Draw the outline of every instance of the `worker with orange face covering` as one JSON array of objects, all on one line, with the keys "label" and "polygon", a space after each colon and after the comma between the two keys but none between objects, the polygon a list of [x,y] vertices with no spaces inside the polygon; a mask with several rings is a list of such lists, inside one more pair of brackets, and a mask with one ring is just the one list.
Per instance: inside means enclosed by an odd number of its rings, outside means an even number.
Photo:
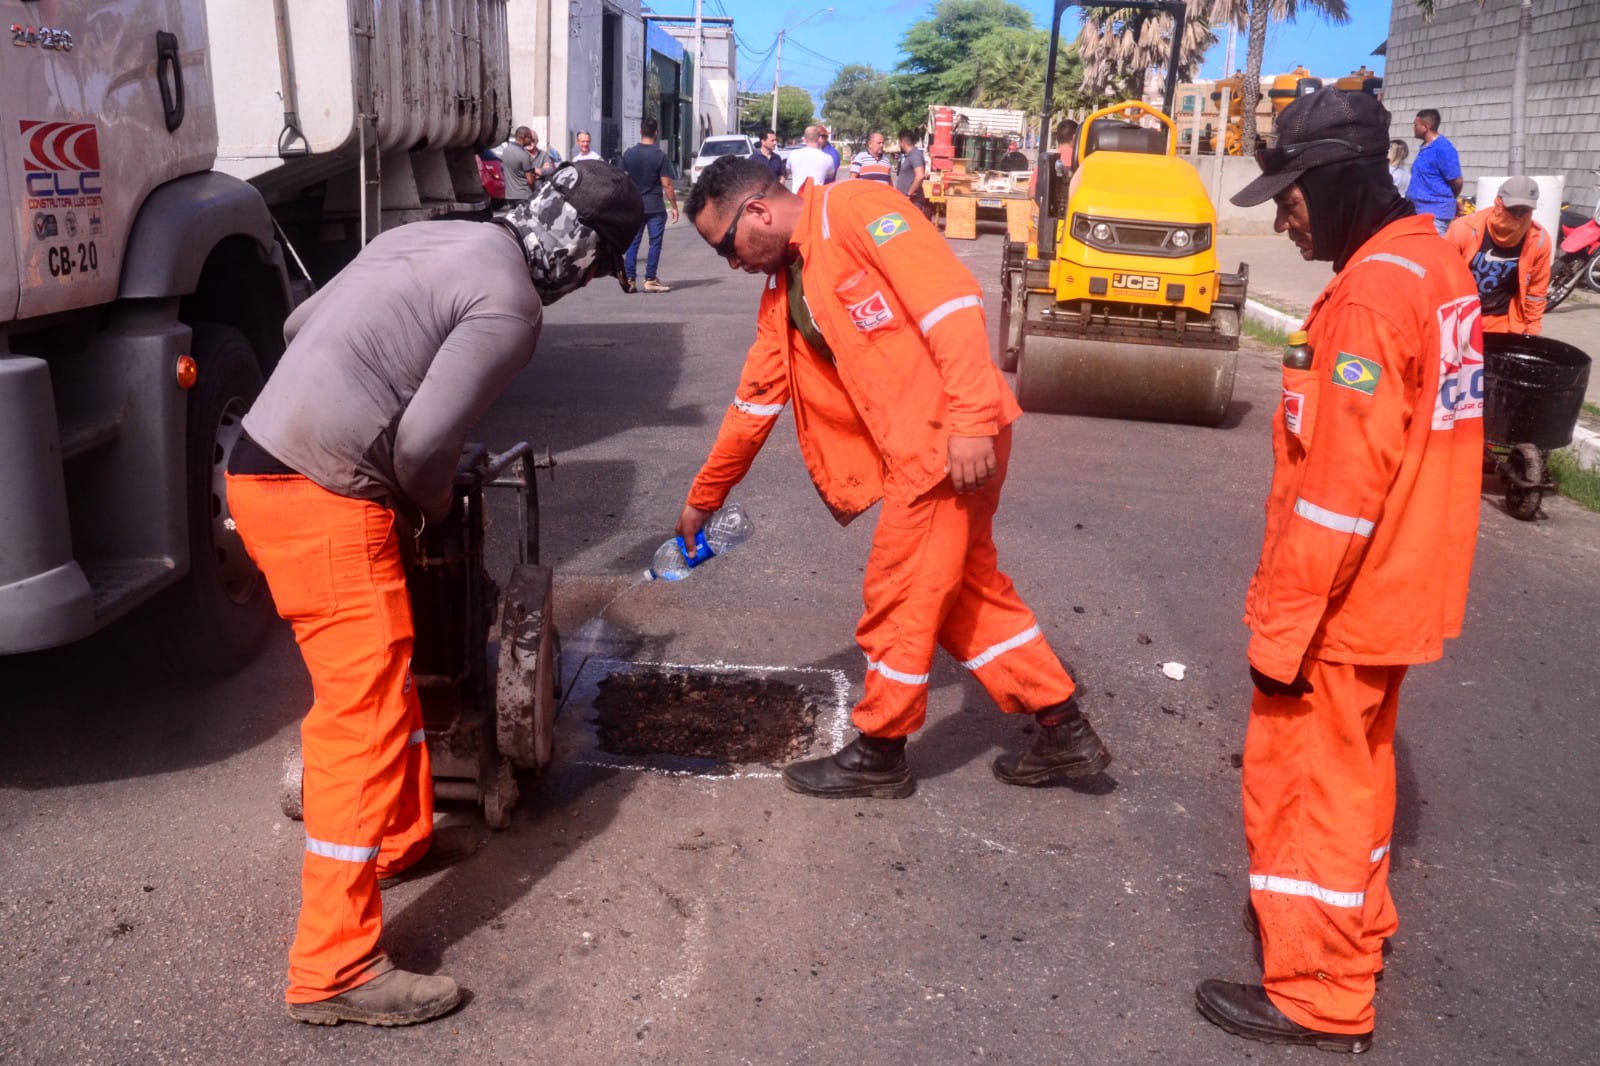
[{"label": "worker with orange face covering", "polygon": [[732,266],[767,275],[754,343],[710,456],[693,483],[677,530],[688,542],[746,472],[786,404],[792,403],[802,454],[819,493],[842,524],[883,501],[865,577],[865,608],[856,637],[867,659],[865,694],[852,713],[860,735],[839,753],[785,767],[784,781],[791,790],[818,797],[903,797],[916,789],[905,755],[906,740],[925,720],[929,676],[936,646],[942,646],[978,678],[1004,712],[1032,714],[1041,726],[1027,752],[997,758],[993,772],[1007,784],[1040,785],[1101,772],[1111,757],[1073,699],[1074,685],[1042,634],[1037,620],[998,567],[992,529],[1019,407],[990,357],[979,285],[936,231],[892,187],[866,181],[785,190],[760,163],[725,156],[705,171],[686,208],[699,233]]},{"label": "worker with orange face covering", "polygon": [[1491,209],[1457,217],[1444,235],[1468,264],[1476,283],[1483,311],[1484,332],[1539,335],[1549,287],[1553,243],[1547,231],[1531,218],[1540,192],[1537,183],[1527,176],[1513,176],[1502,184]]},{"label": "worker with orange face covering", "polygon": [[1258,1040],[1358,1053],[1370,1046],[1374,1027],[1372,1000],[1384,942],[1398,927],[1388,884],[1395,805],[1394,737],[1400,689],[1409,666],[1440,658],[1443,641],[1460,632],[1477,529],[1482,453],[1483,369],[1479,301],[1464,262],[1396,190],[1385,166],[1389,113],[1372,96],[1329,88],[1293,101],[1278,118],[1276,145],[1257,154],[1263,173],[1232,199],[1242,207],[1276,199],[1278,223],[1309,260],[1331,260],[1337,273],[1308,316],[1309,366],[1291,349],[1283,371],[1283,401],[1272,422],[1274,465],[1261,559],[1246,600],[1249,671],[1255,685],[1244,749],[1243,799],[1251,904],[1247,914],[1262,938],[1262,984],[1204,981],[1195,992],[1201,1014],[1230,1033]]}]

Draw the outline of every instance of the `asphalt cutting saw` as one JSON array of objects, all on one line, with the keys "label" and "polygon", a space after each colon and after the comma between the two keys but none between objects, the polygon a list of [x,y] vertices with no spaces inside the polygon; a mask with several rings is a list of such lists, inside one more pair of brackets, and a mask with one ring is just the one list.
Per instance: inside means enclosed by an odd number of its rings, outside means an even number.
[{"label": "asphalt cutting saw", "polygon": [[[539,508],[535,474],[556,465],[549,453],[537,457],[526,441],[496,455],[480,444],[468,444],[457,467],[453,510],[444,521],[427,525],[415,538],[401,538],[415,631],[412,670],[421,703],[436,799],[481,803],[486,823],[493,828],[507,828],[519,796],[517,772],[542,770],[551,760],[554,724],[560,689],[560,646],[552,615],[553,571],[539,562]],[[502,591],[485,566],[485,490],[515,491],[518,558]],[[303,765],[298,744],[286,755],[280,787],[281,808],[290,818],[301,818]]]}]

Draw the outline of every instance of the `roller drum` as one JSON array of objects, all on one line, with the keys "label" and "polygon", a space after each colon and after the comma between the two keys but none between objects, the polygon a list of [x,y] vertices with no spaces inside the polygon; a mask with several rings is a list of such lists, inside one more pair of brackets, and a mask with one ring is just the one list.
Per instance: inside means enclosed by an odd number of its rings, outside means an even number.
[{"label": "roller drum", "polygon": [[1018,362],[1016,396],[1024,410],[1188,423],[1213,426],[1223,422],[1233,393],[1238,351],[1046,336],[1026,335]]}]

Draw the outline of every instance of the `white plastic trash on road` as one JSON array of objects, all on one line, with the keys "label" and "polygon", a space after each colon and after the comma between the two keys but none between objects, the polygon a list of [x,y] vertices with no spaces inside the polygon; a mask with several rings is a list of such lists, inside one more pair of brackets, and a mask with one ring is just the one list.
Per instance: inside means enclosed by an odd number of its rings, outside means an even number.
[{"label": "white plastic trash on road", "polygon": [[1162,664],[1161,670],[1166,677],[1176,681],[1180,681],[1184,679],[1186,671],[1186,666],[1180,662],[1170,661]]}]

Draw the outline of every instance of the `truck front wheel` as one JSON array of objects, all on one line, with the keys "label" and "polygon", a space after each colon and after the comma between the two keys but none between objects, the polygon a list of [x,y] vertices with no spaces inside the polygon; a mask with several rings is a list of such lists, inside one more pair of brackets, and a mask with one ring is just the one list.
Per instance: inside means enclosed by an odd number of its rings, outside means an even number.
[{"label": "truck front wheel", "polygon": [[189,395],[186,434],[186,486],[191,570],[183,582],[168,592],[158,638],[174,665],[186,671],[209,676],[232,674],[249,662],[262,646],[275,614],[263,580],[234,528],[227,504],[225,472],[232,449],[242,433],[241,419],[263,387],[263,378],[254,351],[242,333],[230,326],[194,322],[191,353],[198,367],[197,380]]}]

